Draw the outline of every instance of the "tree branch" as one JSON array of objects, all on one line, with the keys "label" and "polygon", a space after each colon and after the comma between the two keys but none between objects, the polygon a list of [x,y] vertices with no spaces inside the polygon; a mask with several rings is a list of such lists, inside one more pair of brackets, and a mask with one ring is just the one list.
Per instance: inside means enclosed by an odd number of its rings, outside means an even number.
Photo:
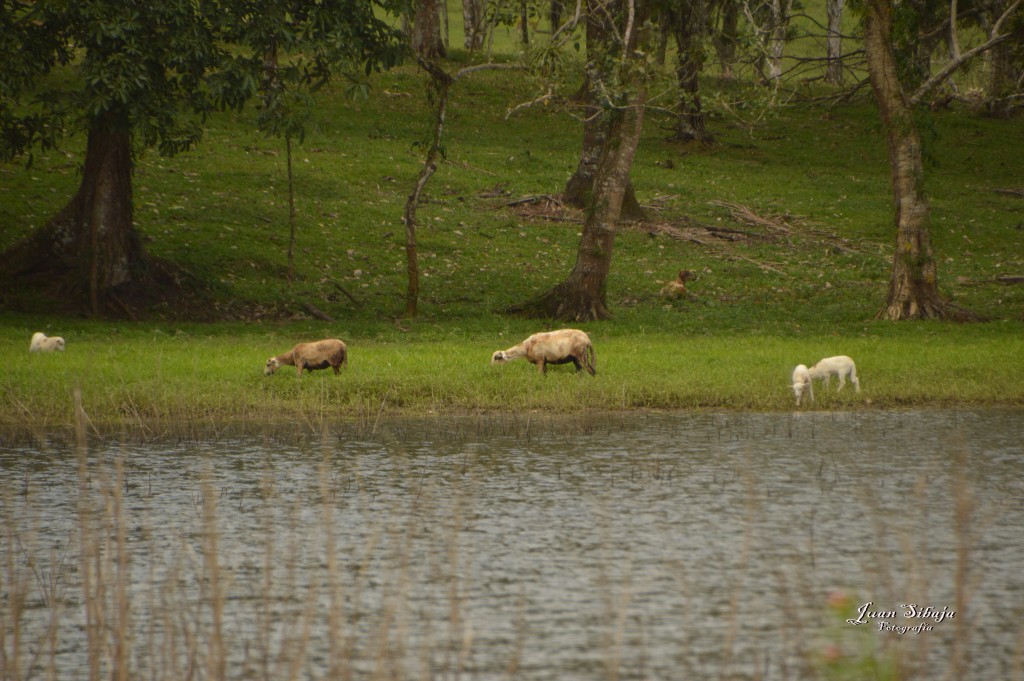
[{"label": "tree branch", "polygon": [[1001,15],[994,25],[990,34],[991,38],[985,42],[963,53],[957,58],[952,59],[941,69],[921,85],[908,100],[909,105],[916,105],[933,89],[944,81],[957,69],[966,62],[978,55],[985,52],[1010,37],[1010,34],[997,35],[1002,24],[1017,8],[1023,0],[1017,0]]}]

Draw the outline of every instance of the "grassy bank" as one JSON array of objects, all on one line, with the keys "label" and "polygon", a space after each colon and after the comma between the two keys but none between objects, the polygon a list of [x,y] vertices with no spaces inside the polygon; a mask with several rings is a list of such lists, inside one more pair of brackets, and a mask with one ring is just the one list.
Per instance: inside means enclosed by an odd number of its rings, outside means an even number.
[{"label": "grassy bank", "polygon": [[[528,322],[499,318],[449,324],[412,322],[401,329],[390,323],[368,324],[141,325],[115,327],[86,321],[61,329],[69,341],[64,354],[27,354],[28,322],[6,317],[0,347],[11,358],[0,379],[0,427],[8,431],[65,429],[74,424],[73,392],[80,388],[86,420],[97,432],[125,426],[151,435],[172,434],[226,423],[288,421],[316,427],[324,420],[352,419],[369,424],[385,416],[493,412],[577,413],[584,410],[674,409],[787,410],[794,408],[788,384],[791,367],[841,352],[857,358],[863,392],[816,389],[817,409],[841,409],[1024,404],[1024,340],[1017,322],[967,326],[867,324],[830,334],[823,329],[785,336],[769,332],[705,334],[650,328],[625,320],[587,326],[596,346],[598,377],[576,376],[571,366],[552,367],[545,379],[523,360],[503,366],[488,365],[491,352],[514,345],[535,326]],[[325,370],[298,378],[289,366],[269,378],[261,372],[266,357],[287,350],[296,339],[338,335],[350,344],[350,366],[338,377]]]},{"label": "grassy bank", "polygon": [[[536,83],[483,71],[458,83],[451,93],[445,138],[446,158],[428,185],[418,214],[421,279],[420,318],[403,319],[406,272],[402,210],[421,165],[431,123],[422,73],[405,66],[376,78],[370,99],[354,101],[330,87],[320,94],[315,128],[296,151],[297,277],[287,280],[288,210],[284,145],[257,133],[254,111],[213,116],[198,149],[171,159],[140,153],[135,171],[135,218],[149,252],[179,264],[204,289],[208,303],[193,314],[213,324],[183,323],[158,307],[146,323],[108,324],[65,317],[17,289],[0,293],[0,347],[8,358],[0,377],[0,424],[62,427],[72,423],[71,393],[81,386],[85,411],[95,424],[162,424],[264,419],[375,418],[382,414],[505,410],[660,409],[790,409],[793,401],[786,388],[792,366],[840,353],[856,358],[865,389],[861,395],[818,393],[818,408],[1022,404],[1024,286],[1004,285],[1001,275],[1024,274],[1024,204],[1019,197],[1024,158],[1009,140],[1024,138],[1024,120],[992,120],[955,108],[930,113],[926,122],[933,233],[943,295],[991,320],[979,325],[887,324],[873,319],[885,299],[895,237],[887,155],[876,108],[863,96],[823,105],[824,89],[787,93],[784,106],[768,110],[748,83],[707,80],[704,85],[715,145],[681,145],[665,139],[672,121],[662,109],[651,109],[631,177],[650,220],[621,228],[607,290],[615,320],[585,326],[597,348],[599,376],[579,380],[560,369],[543,381],[527,366],[488,367],[490,354],[550,325],[508,317],[502,311],[562,281],[574,262],[583,216],[546,199],[559,193],[578,162],[580,121],[549,106],[508,110],[537,96]],[[6,248],[58,211],[77,187],[83,140],[70,139],[63,150],[37,154],[33,165],[0,164],[0,249]],[[350,342],[353,362],[344,376],[261,376],[262,362],[299,341],[331,336]],[[36,330],[68,338],[68,351],[59,356],[27,356],[28,337]],[[681,268],[696,272],[688,301],[665,301],[657,293]],[[304,304],[312,304],[338,321],[314,322]]]}]

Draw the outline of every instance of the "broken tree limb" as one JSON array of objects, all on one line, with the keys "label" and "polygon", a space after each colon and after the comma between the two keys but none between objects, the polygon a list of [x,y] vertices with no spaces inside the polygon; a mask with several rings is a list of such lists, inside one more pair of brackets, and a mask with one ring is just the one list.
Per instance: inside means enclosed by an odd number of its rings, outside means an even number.
[{"label": "broken tree limb", "polygon": [[323,321],[333,322],[337,321],[334,318],[311,304],[307,302],[302,302],[301,307],[314,317]]}]

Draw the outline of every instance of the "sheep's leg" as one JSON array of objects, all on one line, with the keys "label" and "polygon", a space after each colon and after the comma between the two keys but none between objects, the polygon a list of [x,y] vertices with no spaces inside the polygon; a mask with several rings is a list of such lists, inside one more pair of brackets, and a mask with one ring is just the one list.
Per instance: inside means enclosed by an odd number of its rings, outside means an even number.
[{"label": "sheep's leg", "polygon": [[583,370],[583,365],[579,359],[574,356],[570,356],[571,361],[575,365],[577,374]]},{"label": "sheep's leg", "polygon": [[842,391],[845,385],[845,375],[842,371],[838,373],[839,384],[836,392]]},{"label": "sheep's leg", "polygon": [[302,360],[298,360],[295,365],[297,370],[297,375],[300,379],[301,378],[304,367],[305,366]]},{"label": "sheep's leg", "polygon": [[335,375],[340,375],[340,370],[338,365],[331,365]]},{"label": "sheep's leg", "polygon": [[540,359],[537,364],[539,373],[546,376],[546,362],[544,359]]}]

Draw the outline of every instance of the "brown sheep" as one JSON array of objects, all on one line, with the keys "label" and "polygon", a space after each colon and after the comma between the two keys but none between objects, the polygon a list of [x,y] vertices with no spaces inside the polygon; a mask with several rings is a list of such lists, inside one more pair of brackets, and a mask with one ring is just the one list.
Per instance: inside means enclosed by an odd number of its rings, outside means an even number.
[{"label": "brown sheep", "polygon": [[575,365],[578,372],[585,368],[592,375],[596,375],[596,359],[592,344],[586,332],[574,329],[563,329],[554,331],[533,334],[521,343],[509,349],[495,352],[492,356],[491,363],[498,364],[523,357],[537,366],[540,373],[546,374],[546,364],[563,364],[571,362]]},{"label": "brown sheep", "polygon": [[269,358],[266,362],[264,373],[268,375],[275,373],[278,368],[283,365],[296,366],[297,374],[300,378],[304,369],[310,371],[314,370],[325,369],[330,366],[336,375],[340,373],[339,367],[348,364],[347,347],[343,341],[336,339],[326,339],[308,343],[299,343],[288,353]]},{"label": "brown sheep", "polygon": [[680,270],[676,279],[665,283],[660,292],[660,296],[671,299],[677,299],[685,297],[689,295],[686,287],[686,282],[695,279],[694,273],[689,270]]}]

